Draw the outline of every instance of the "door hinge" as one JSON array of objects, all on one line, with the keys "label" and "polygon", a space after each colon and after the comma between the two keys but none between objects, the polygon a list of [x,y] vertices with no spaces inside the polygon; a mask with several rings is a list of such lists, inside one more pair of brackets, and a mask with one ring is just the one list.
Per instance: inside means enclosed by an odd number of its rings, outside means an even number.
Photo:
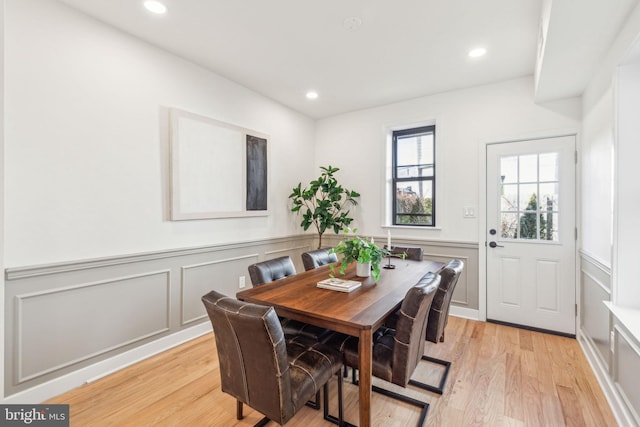
[{"label": "door hinge", "polygon": [[577,318],[578,314],[578,306],[579,305],[575,304],[575,315]]},{"label": "door hinge", "polygon": [[574,240],[577,241],[578,239],[578,230],[576,226],[575,229],[575,235]]},{"label": "door hinge", "polygon": [[575,155],[575,158],[574,158],[576,166],[578,163],[578,151],[576,150],[574,151]]}]

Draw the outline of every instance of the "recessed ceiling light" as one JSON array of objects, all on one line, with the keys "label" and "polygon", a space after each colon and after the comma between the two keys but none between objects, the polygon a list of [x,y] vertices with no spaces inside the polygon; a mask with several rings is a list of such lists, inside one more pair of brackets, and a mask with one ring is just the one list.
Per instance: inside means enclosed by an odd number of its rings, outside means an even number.
[{"label": "recessed ceiling light", "polygon": [[162,14],[166,13],[167,9],[167,7],[162,3],[158,1],[154,0],[148,0],[144,2],[144,4],[145,8],[151,12],[158,14]]},{"label": "recessed ceiling light", "polygon": [[469,50],[468,56],[472,58],[477,58],[483,56],[487,53],[487,50],[484,48],[477,48],[470,51]]},{"label": "recessed ceiling light", "polygon": [[309,91],[306,93],[306,97],[309,99],[317,99],[318,97],[318,93],[314,91]]}]

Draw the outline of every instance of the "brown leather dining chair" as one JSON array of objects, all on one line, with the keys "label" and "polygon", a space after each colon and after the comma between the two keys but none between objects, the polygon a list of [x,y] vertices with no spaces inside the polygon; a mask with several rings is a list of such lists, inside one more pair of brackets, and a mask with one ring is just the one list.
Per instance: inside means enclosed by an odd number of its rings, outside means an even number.
[{"label": "brown leather dining chair", "polygon": [[436,343],[439,342],[444,342],[444,332],[447,324],[452,296],[460,276],[464,268],[464,262],[458,259],[452,259],[439,273],[442,278],[430,311],[426,334],[426,340]]},{"label": "brown leather dining chair", "polygon": [[296,270],[290,256],[283,256],[276,258],[267,260],[250,265],[248,269],[253,287],[289,276],[296,274]]},{"label": "brown leather dining chair", "polygon": [[[442,278],[430,309],[425,334],[425,340],[436,343],[444,341],[444,330],[448,321],[448,318],[452,296],[459,278],[464,268],[464,262],[458,259],[453,259],[438,272]],[[412,380],[412,385],[419,387],[438,394],[443,394],[448,377],[451,365],[450,361],[445,360],[426,355],[421,358],[424,361],[444,366],[444,370],[441,375],[439,384],[437,386]],[[385,321],[385,326],[391,328],[395,328],[398,320],[397,312],[389,316]]]},{"label": "brown leather dining chair", "polygon": [[331,248],[322,248],[315,250],[306,252],[301,255],[305,271],[308,271],[319,267],[325,265],[338,261],[337,254],[329,252]]},{"label": "brown leather dining chair", "polygon": [[407,246],[392,246],[390,251],[392,255],[404,255],[404,259],[420,261],[424,260],[423,259],[423,250],[421,247]]},{"label": "brown leather dining chair", "polygon": [[263,426],[271,420],[283,425],[290,421],[309,399],[318,393],[321,386],[324,390],[324,415],[328,418],[328,381],[334,374],[338,380],[338,399],[339,413],[337,421],[341,426],[343,417],[342,398],[341,354],[329,346],[297,336],[286,340],[281,325],[273,308],[239,301],[216,292],[212,291],[201,297],[213,327],[219,361],[222,391],[237,399],[237,420],[243,419],[243,404],[247,405],[266,416],[254,426]]},{"label": "brown leather dining chair", "polygon": [[[429,311],[440,281],[440,276],[435,273],[428,273],[415,285],[407,292],[401,306],[400,312],[395,329],[383,327],[375,331],[372,353],[372,375],[378,378],[403,387],[413,383],[411,376],[423,356],[425,344],[424,335]],[[354,383],[356,370],[359,365],[358,347],[359,338],[335,333],[328,338],[326,342],[341,351],[344,356],[344,363],[353,369]],[[421,408],[421,414],[418,423],[418,427],[424,425],[429,407],[428,403],[397,393],[373,385],[371,390]]]},{"label": "brown leather dining chair", "polygon": [[[443,342],[445,328],[447,324],[452,296],[459,278],[464,268],[464,262],[458,259],[454,259],[438,272],[441,276],[441,281],[433,301],[429,314],[425,336],[426,340],[434,343]],[[451,365],[451,362],[441,359],[424,355],[423,360],[444,366],[445,368],[438,386],[423,383],[415,384],[421,387],[439,394],[443,394]]]},{"label": "brown leather dining chair", "polygon": [[[296,274],[295,267],[289,255],[277,258],[267,260],[250,265],[248,268],[253,287],[272,282]],[[304,335],[317,341],[322,340],[330,331],[326,329],[305,323],[290,319],[280,318],[280,320],[286,336]]]}]

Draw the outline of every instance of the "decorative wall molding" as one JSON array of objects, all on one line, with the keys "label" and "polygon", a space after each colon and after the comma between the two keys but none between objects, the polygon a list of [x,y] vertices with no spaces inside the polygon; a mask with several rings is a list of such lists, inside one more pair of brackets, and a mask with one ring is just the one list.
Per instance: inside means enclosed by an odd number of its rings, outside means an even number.
[{"label": "decorative wall molding", "polygon": [[599,262],[591,257],[583,257],[581,261],[579,282],[580,290],[580,306],[579,328],[585,340],[589,341],[594,350],[594,353],[598,358],[607,371],[610,364],[610,330],[609,313],[603,302],[611,300],[611,276]]},{"label": "decorative wall molding", "polygon": [[3,403],[10,404],[39,403],[78,387],[92,382],[129,366],[210,332],[212,328],[210,323],[202,323],[197,325],[163,337],[110,358],[76,370],[68,374],[57,377],[51,380],[31,387],[5,397]]},{"label": "decorative wall molding", "polygon": [[[626,321],[627,310],[618,308],[611,303],[611,267],[601,260],[584,251],[580,251],[581,261],[580,289],[581,299],[580,327],[577,336],[583,351],[598,381],[619,425],[640,425],[637,407],[640,403],[640,396],[636,391],[639,377],[635,368],[640,360],[640,349],[627,330],[620,326]],[[620,383],[619,378],[621,343],[627,354],[635,353],[635,359],[627,364],[620,372],[624,372],[623,384]],[[634,317],[632,314],[630,324],[637,324]],[[611,333],[615,338],[611,343]]]},{"label": "decorative wall molding", "polygon": [[[30,396],[27,401],[42,401],[78,385],[81,378],[102,376],[127,365],[133,353],[138,360],[152,355],[173,344],[172,336],[192,336],[188,331],[201,330],[209,324],[201,299],[202,295],[213,289],[231,296],[238,292],[241,279],[244,275],[249,286],[247,265],[276,256],[290,255],[297,266],[301,264],[300,254],[318,246],[314,234],[306,233],[294,236],[151,252],[31,266],[16,267],[5,270],[5,331],[7,346],[4,385],[7,402],[18,402],[17,396]],[[426,257],[446,262],[453,258],[461,259],[466,263],[465,274],[458,283],[451,310],[452,314],[474,319],[478,318],[477,302],[478,248],[476,243],[432,241],[413,239],[394,239],[397,243],[424,247]],[[40,333],[52,333],[52,339],[61,338],[66,344],[51,352],[34,351]],[[54,319],[58,329],[42,331],[38,328],[47,317]],[[337,244],[341,235],[327,235],[326,245]],[[93,304],[105,304],[111,308],[95,310]],[[65,336],[66,329],[74,332]],[[135,301],[134,311],[130,302]]]},{"label": "decorative wall molding", "polygon": [[270,257],[273,255],[284,256],[283,254],[287,254],[293,252],[305,252],[309,250],[310,246],[311,245],[301,245],[303,246],[292,247],[269,251],[265,251],[265,256]]},{"label": "decorative wall molding", "polygon": [[[15,296],[15,307],[16,329],[14,354],[17,365],[17,382],[21,383],[81,362],[109,352],[159,335],[169,330],[169,302],[170,270],[163,270],[112,278],[112,279],[57,288]],[[103,334],[83,343],[77,341],[76,331],[85,329],[76,323],[82,319],[69,318],[67,324],[55,325],[53,317],[60,315],[60,311],[64,311],[68,316],[72,316],[75,309],[80,317],[88,313],[90,317],[84,319],[86,322],[99,323],[105,328],[117,323],[112,317],[136,316],[135,307],[130,306],[130,312],[123,312],[122,307],[117,311],[103,304],[107,302],[102,298],[95,298],[94,293],[107,294],[107,289],[101,288],[119,285],[131,287],[137,279],[158,277],[163,286],[159,300],[164,299],[164,307],[156,304],[153,308],[159,310],[155,315],[161,324],[143,324],[144,332],[139,334],[136,327],[122,332],[124,340],[109,342],[100,348],[100,344]],[[77,343],[76,356],[40,369],[29,368],[29,359],[40,362],[47,360],[55,361],[52,347],[63,347],[70,353],[69,348]],[[48,341],[52,338],[49,330],[54,326],[63,327],[68,335],[55,337],[55,343]],[[146,286],[138,297],[141,303],[149,297],[150,289],[155,283],[140,283]],[[74,302],[78,303],[70,306],[56,305],[56,301],[68,298],[75,293]],[[37,354],[48,349],[48,359]],[[29,312],[28,305],[35,305],[35,312]],[[130,332],[134,333],[127,337],[123,335]],[[98,304],[91,304],[94,299]],[[95,344],[98,348],[90,349]],[[43,328],[43,320],[47,326]],[[81,293],[86,296],[77,295]]]},{"label": "decorative wall molding", "polygon": [[[455,304],[468,305],[469,301],[468,294],[469,290],[467,284],[469,282],[468,277],[468,268],[466,268],[469,264],[469,257],[458,254],[445,254],[425,253],[423,257],[446,263],[452,259],[459,259],[463,261],[465,266],[458,280],[463,286],[460,287],[460,291],[454,293],[455,299],[453,296],[451,302]],[[457,284],[455,290],[459,290]]]},{"label": "decorative wall molding", "polygon": [[[156,252],[6,269],[4,293],[7,303],[5,330],[7,346],[4,383],[5,395],[9,397],[67,376],[91,366],[148,345],[165,337],[209,322],[200,297],[213,289],[228,295],[234,295],[239,289],[239,277],[248,276],[247,266],[266,257],[267,253],[288,253],[298,258],[301,250],[306,250],[312,243],[312,235],[297,236]],[[40,339],[49,344],[51,351],[34,350]],[[48,318],[55,321],[48,324],[51,328],[42,328],[42,322]],[[59,340],[63,345],[54,345],[52,340]]]},{"label": "decorative wall molding", "polygon": [[616,390],[624,403],[627,414],[627,418],[633,420],[633,424],[628,425],[640,425],[640,394],[638,391],[638,382],[640,375],[637,368],[640,363],[640,345],[627,332],[624,327],[616,324],[614,327],[614,360],[612,372],[612,376]]},{"label": "decorative wall molding", "polygon": [[267,238],[250,241],[211,245],[197,247],[165,250],[83,260],[76,260],[57,263],[20,267],[6,268],[4,278],[8,281],[38,276],[72,272],[81,270],[92,269],[170,258],[237,249],[256,247],[267,244],[274,244],[299,240],[308,240],[312,235],[298,235],[278,238]]},{"label": "decorative wall molding", "polygon": [[[200,297],[215,287],[214,278],[221,281],[226,281],[233,284],[237,283],[236,275],[240,275],[247,265],[257,262],[260,254],[256,252],[250,254],[187,265],[181,267],[181,280],[180,284],[181,296],[181,327],[207,318],[207,314],[203,309],[200,301]],[[231,289],[230,285],[227,289]]]},{"label": "decorative wall molding", "polygon": [[628,416],[625,412],[624,408],[624,404],[619,394],[615,392],[615,387],[606,367],[602,365],[596,349],[593,345],[591,340],[586,339],[585,335],[580,330],[577,336],[580,345],[591,368],[595,375],[614,415],[619,425],[630,425]]},{"label": "decorative wall molding", "polygon": [[611,266],[610,264],[591,254],[587,251],[580,249],[579,252],[580,255],[583,260],[588,262],[596,267],[602,271],[605,275],[611,276]]}]

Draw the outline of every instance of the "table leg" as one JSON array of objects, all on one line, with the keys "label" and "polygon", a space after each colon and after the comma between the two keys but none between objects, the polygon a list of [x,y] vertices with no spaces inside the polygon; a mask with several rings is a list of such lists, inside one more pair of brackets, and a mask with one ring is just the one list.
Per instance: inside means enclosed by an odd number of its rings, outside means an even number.
[{"label": "table leg", "polygon": [[360,331],[359,342],[359,418],[361,427],[369,427],[371,424],[371,408],[372,364],[372,329],[364,329]]}]

